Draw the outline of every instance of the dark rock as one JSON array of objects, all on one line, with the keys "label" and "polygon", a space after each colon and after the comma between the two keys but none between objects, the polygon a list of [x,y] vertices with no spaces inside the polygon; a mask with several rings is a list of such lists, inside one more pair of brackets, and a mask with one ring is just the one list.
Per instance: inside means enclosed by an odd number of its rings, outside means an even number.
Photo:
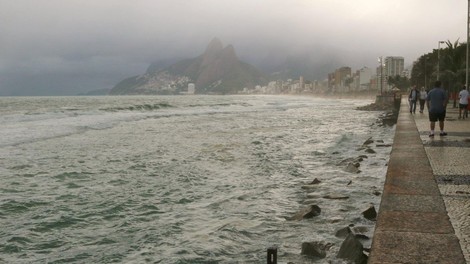
[{"label": "dark rock", "polygon": [[355,234],[355,237],[360,240],[366,240],[370,239],[370,237],[364,234]]},{"label": "dark rock", "polygon": [[390,147],[393,145],[391,144],[376,144],[376,147]]},{"label": "dark rock", "polygon": [[381,192],[376,190],[375,192],[374,190],[373,194],[376,196],[380,196],[381,194]]},{"label": "dark rock", "polygon": [[319,206],[315,205],[311,205],[306,208],[304,208],[294,215],[293,217],[287,219],[290,220],[295,220],[299,221],[303,219],[313,218],[314,217],[320,215],[321,211],[321,209]]},{"label": "dark rock", "polygon": [[367,262],[367,257],[363,252],[363,246],[360,242],[353,234],[349,234],[343,242],[337,255],[338,258],[343,259],[354,262],[354,263],[359,264],[366,264]]},{"label": "dark rock", "polygon": [[373,143],[375,141],[371,139],[373,138],[368,138],[363,144],[362,146],[366,146]]},{"label": "dark rock", "polygon": [[376,221],[377,213],[374,206],[373,205],[368,208],[368,209],[363,212],[362,213],[365,218],[372,221]]},{"label": "dark rock", "polygon": [[316,216],[320,215],[321,211],[321,208],[319,206],[315,205],[311,205],[310,207],[310,211],[305,214],[303,218],[312,218]]},{"label": "dark rock", "polygon": [[335,236],[339,238],[346,238],[348,235],[352,233],[351,229],[348,225],[348,227],[343,228],[339,230],[335,233]]},{"label": "dark rock", "polygon": [[316,178],[309,184],[312,185],[313,185],[321,183],[321,181]]},{"label": "dark rock", "polygon": [[325,258],[326,256],[326,252],[331,246],[330,244],[324,245],[323,243],[319,242],[303,242],[302,245],[301,254],[304,255],[312,257],[321,258]]},{"label": "dark rock", "polygon": [[373,150],[374,149],[368,148],[364,151],[367,153],[371,154],[375,154],[377,152]]}]

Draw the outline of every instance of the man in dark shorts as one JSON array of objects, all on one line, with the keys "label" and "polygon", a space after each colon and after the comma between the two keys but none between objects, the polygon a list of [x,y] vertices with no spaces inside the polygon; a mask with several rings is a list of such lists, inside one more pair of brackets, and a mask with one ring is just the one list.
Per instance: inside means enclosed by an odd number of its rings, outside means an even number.
[{"label": "man in dark shorts", "polygon": [[439,136],[445,136],[448,134],[444,130],[444,123],[446,115],[446,109],[448,101],[448,97],[446,91],[441,88],[441,82],[436,80],[434,88],[428,93],[426,100],[427,106],[429,112],[430,128],[430,132],[429,137],[434,137],[435,121],[439,121],[440,132]]}]

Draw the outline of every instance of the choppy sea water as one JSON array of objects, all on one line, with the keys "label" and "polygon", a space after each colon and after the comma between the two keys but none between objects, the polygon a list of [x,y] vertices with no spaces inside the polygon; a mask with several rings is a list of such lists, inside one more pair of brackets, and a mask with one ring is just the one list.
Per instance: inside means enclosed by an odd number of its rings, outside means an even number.
[{"label": "choppy sea water", "polygon": [[[341,100],[286,96],[188,96],[150,97],[125,96],[117,97],[0,97],[0,263],[266,263],[266,248],[278,246],[278,263],[341,263],[335,257],[343,240],[334,236],[336,231],[351,224],[373,228],[375,223],[365,219],[360,214],[372,204],[378,209],[380,198],[376,192],[382,190],[391,147],[372,147],[376,153],[365,153],[362,144],[369,138],[391,143],[395,128],[379,126],[377,122],[380,112],[357,111],[355,107],[370,104],[371,100]],[[301,243],[311,241],[333,244],[325,259],[313,259],[301,255]],[[322,209],[320,216],[300,221],[286,220],[312,202]],[[342,160],[368,155],[360,164],[360,173],[345,172]],[[340,194],[350,198],[337,200],[323,198],[332,194]],[[314,188],[302,188],[316,178],[322,182]]]}]

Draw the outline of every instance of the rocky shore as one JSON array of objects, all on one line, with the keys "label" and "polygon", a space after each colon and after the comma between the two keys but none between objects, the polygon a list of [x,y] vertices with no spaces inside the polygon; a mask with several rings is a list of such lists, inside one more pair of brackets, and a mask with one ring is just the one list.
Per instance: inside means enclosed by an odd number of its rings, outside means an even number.
[{"label": "rocky shore", "polygon": [[396,124],[398,116],[400,105],[393,101],[389,102],[377,102],[377,101],[373,103],[365,106],[359,107],[357,107],[357,110],[366,111],[381,111],[385,112],[379,117],[380,122],[384,125],[389,126]]},{"label": "rocky shore", "polygon": [[[360,216],[357,223],[352,223],[337,230],[334,236],[343,241],[339,247],[329,241],[306,241],[301,244],[301,254],[313,260],[319,261],[333,255],[335,259],[342,260],[348,263],[367,263],[377,216],[377,210],[372,204],[368,208],[364,208],[356,213]],[[321,217],[322,213],[322,209],[319,205],[315,203],[315,199],[325,199],[341,201],[346,201],[350,198],[348,194],[340,193],[332,193],[320,196],[316,195],[315,191],[322,187],[322,179],[316,178],[300,187],[307,192],[307,198],[312,194],[313,199],[306,201],[305,206],[292,216],[287,218],[287,220],[294,221],[307,221],[312,218]],[[379,139],[368,138],[363,144],[356,149],[359,155],[344,159],[336,164],[344,171],[351,174],[361,174],[361,163],[377,152],[373,148],[391,147],[391,144],[386,144],[383,140]],[[357,110],[368,111],[383,111],[378,120],[378,125],[389,126],[396,125],[399,109],[393,102],[387,103],[379,103],[375,102],[362,107],[358,107]],[[382,196],[381,188],[376,188],[373,192],[373,196]],[[353,184],[352,180],[347,185]],[[331,250],[336,247],[335,252]]]},{"label": "rocky shore", "polygon": [[[357,223],[352,223],[337,230],[334,236],[343,240],[338,251],[338,245],[325,241],[307,241],[302,243],[301,248],[301,254],[307,257],[317,261],[324,259],[329,255],[330,259],[334,254],[334,258],[357,264],[367,263],[377,216],[376,208],[372,205],[357,212],[358,217]],[[315,198],[306,201],[306,205],[292,216],[286,219],[290,221],[307,221],[322,215],[322,208],[315,203],[316,199],[321,199],[336,200],[339,202],[346,201],[351,198],[347,193],[331,193],[320,196],[317,195],[317,191],[321,187],[323,183],[321,179],[316,178],[300,187],[307,192],[307,198],[311,196]],[[344,171],[352,175],[361,173],[360,167],[362,162],[372,157],[376,152],[373,148],[382,147],[391,147],[391,144],[385,144],[383,140],[379,139],[368,138],[363,144],[356,149],[358,156],[347,158],[335,164]],[[377,187],[371,194],[377,197],[382,194]],[[349,185],[354,184],[353,179],[346,184]],[[336,247],[333,253],[331,249]]]}]

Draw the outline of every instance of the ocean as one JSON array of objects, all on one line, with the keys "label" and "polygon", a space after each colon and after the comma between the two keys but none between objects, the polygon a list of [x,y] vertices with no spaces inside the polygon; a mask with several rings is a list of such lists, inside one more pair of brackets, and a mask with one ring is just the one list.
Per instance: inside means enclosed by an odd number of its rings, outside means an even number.
[{"label": "ocean", "polygon": [[[363,218],[362,212],[372,205],[378,210],[390,152],[395,127],[382,126],[378,120],[381,112],[361,111],[355,109],[373,102],[366,99],[337,99],[303,96],[195,96],[10,97],[0,97],[0,263],[266,263],[266,249],[275,245],[278,250],[278,263],[343,263],[335,257],[344,239],[335,236],[336,231],[350,225],[364,227],[372,234],[375,222]],[[302,242],[317,242],[330,245],[325,259],[313,258],[301,254]],[[287,220],[312,203],[322,208],[320,215],[309,219]],[[345,171],[347,163],[361,156],[359,173]],[[363,145],[367,139],[372,139],[369,153]],[[321,184],[309,185],[316,178]],[[330,199],[339,194],[343,199]]]}]

